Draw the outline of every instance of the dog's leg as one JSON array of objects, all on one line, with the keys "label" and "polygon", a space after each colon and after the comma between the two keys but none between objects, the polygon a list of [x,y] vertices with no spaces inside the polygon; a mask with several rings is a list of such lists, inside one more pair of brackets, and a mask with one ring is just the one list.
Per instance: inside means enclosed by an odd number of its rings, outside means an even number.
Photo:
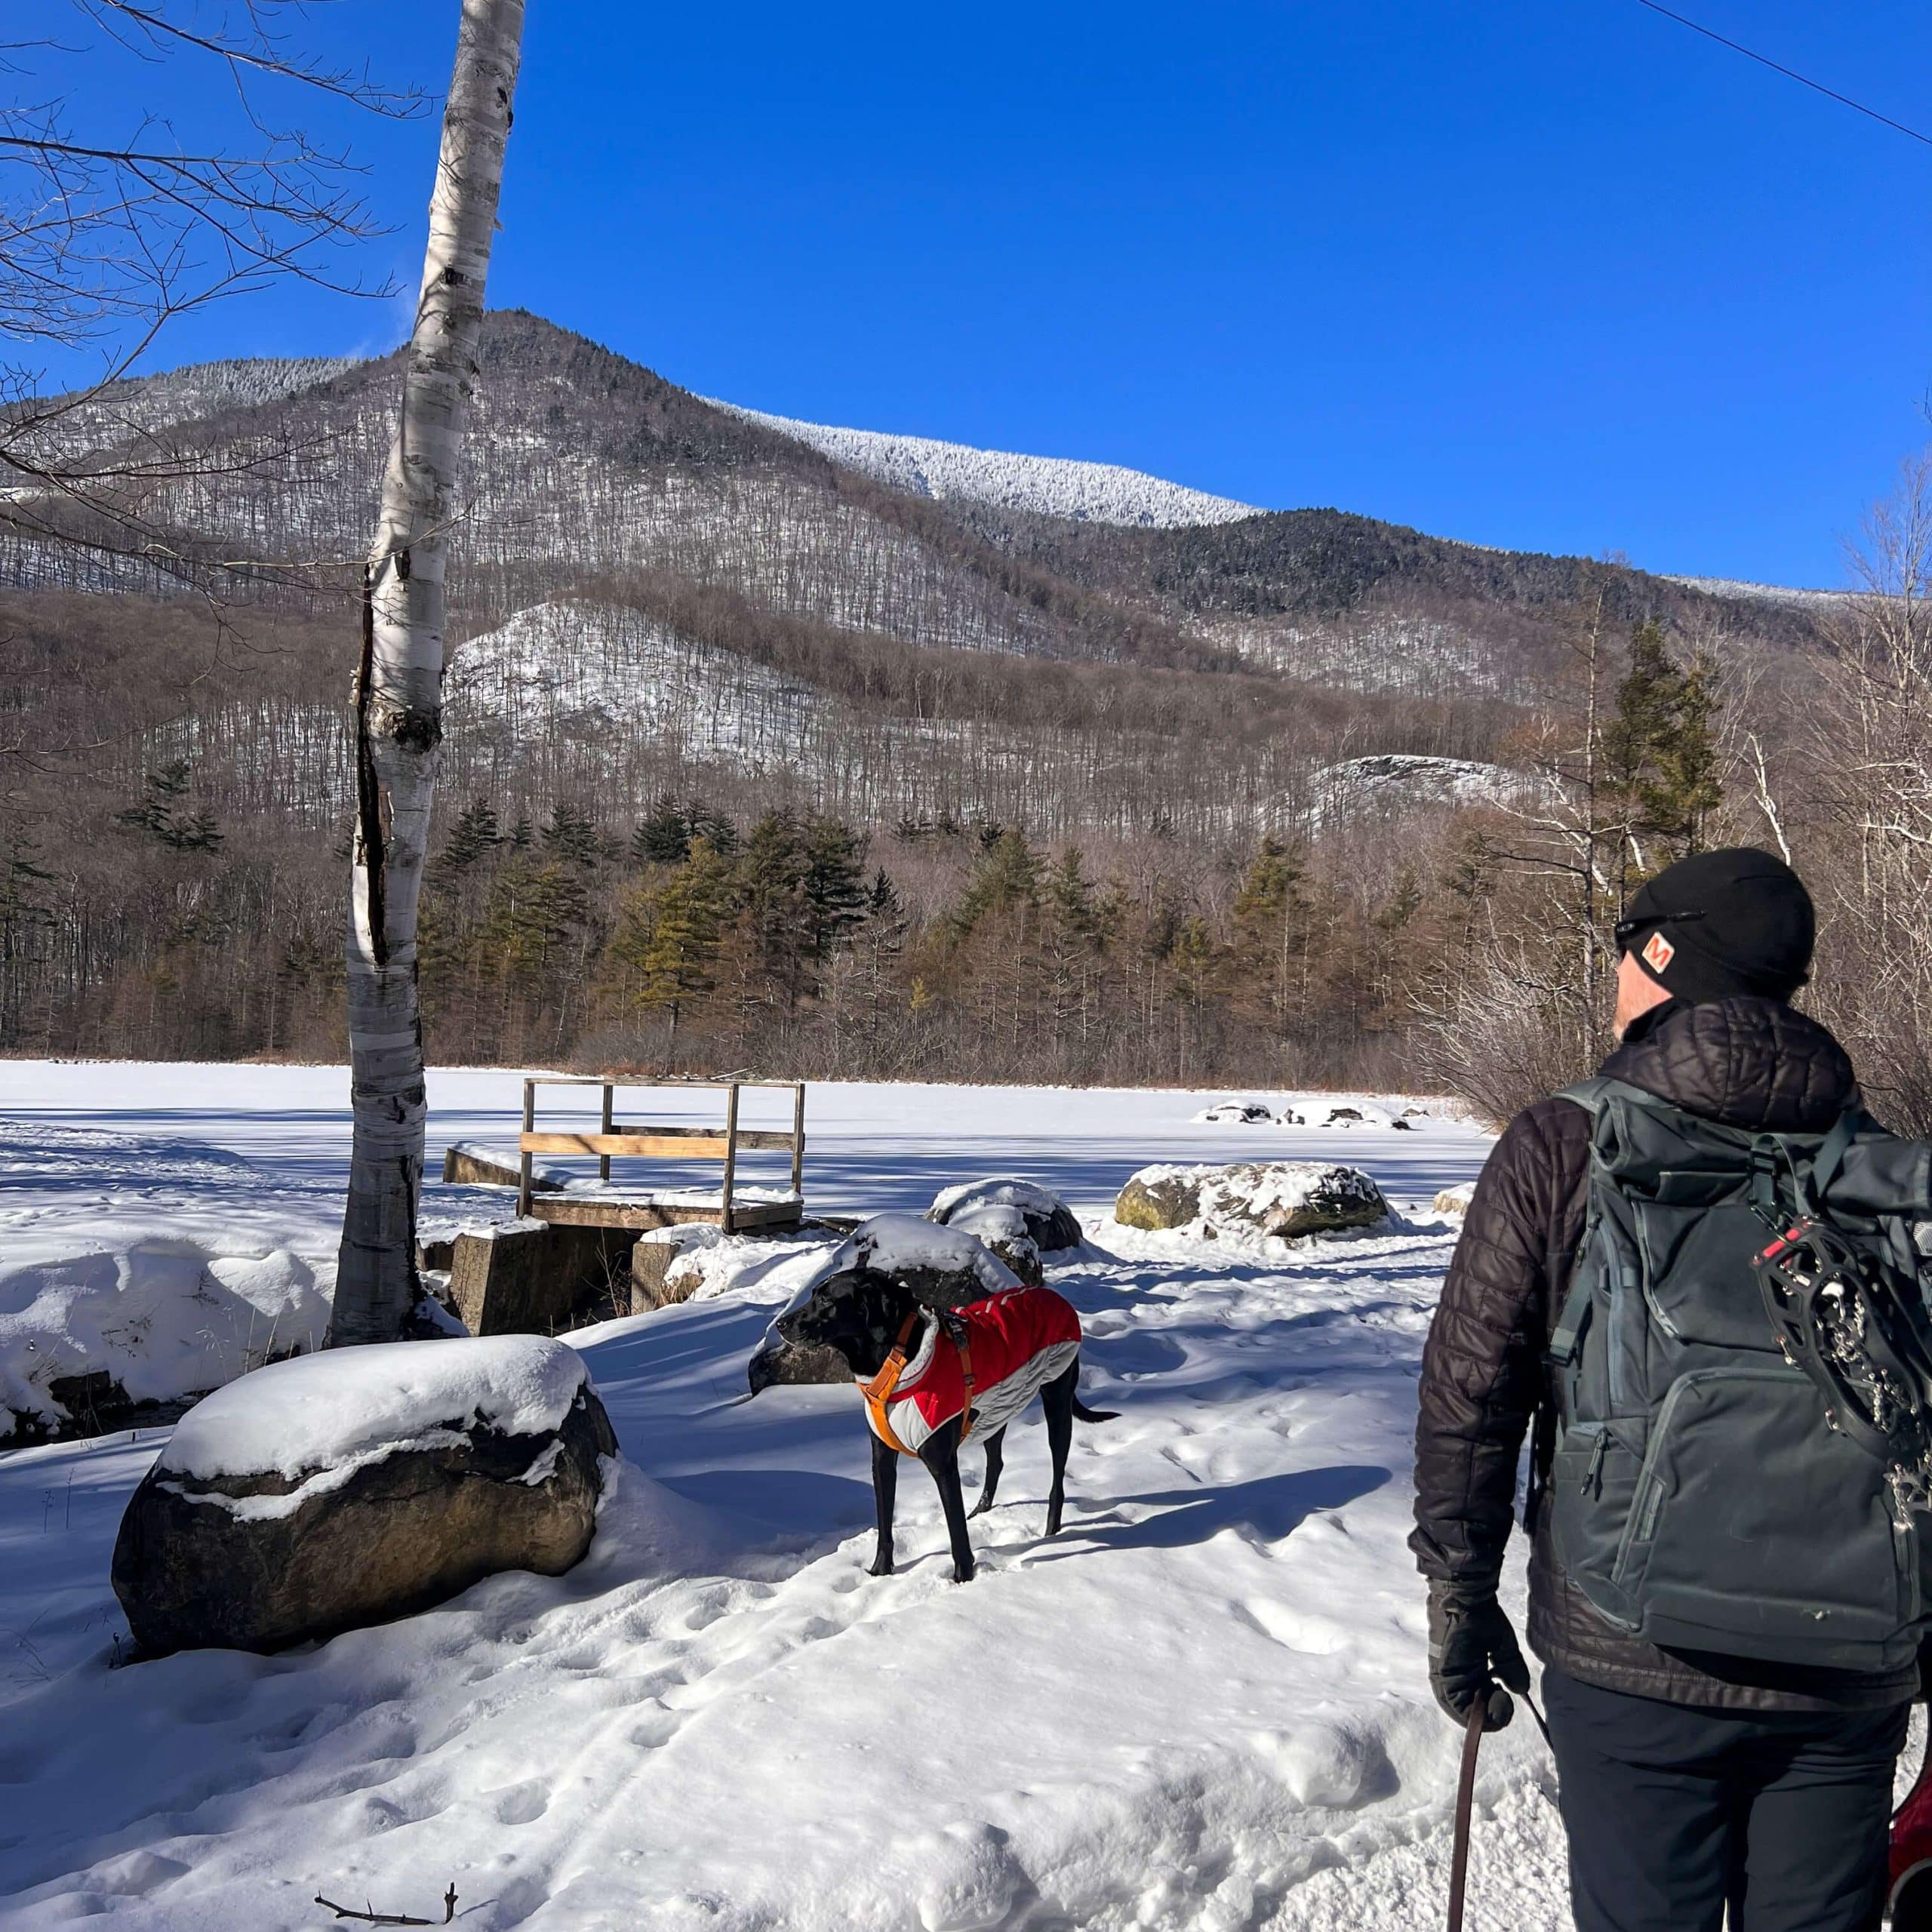
[{"label": "dog's leg", "polygon": [[976,1516],[987,1511],[992,1505],[1003,1468],[1004,1428],[988,1437],[986,1444],[986,1468],[982,1492],[971,1515]]},{"label": "dog's leg", "polygon": [[1073,1401],[1078,1380],[1078,1365],[1077,1360],[1042,1389],[1042,1401],[1051,1460],[1051,1479],[1045,1534],[1049,1538],[1059,1534],[1064,1505],[1064,1475],[1072,1439]]},{"label": "dog's leg", "polygon": [[894,1571],[894,1523],[898,1454],[875,1434],[872,1438],[872,1462],[876,1515],[876,1537],[875,1557],[869,1573],[875,1577],[890,1576]]},{"label": "dog's leg", "polygon": [[955,1419],[935,1432],[920,1449],[920,1457],[935,1480],[946,1520],[954,1561],[954,1580],[962,1583],[972,1580],[976,1571],[958,1466],[960,1425]]}]

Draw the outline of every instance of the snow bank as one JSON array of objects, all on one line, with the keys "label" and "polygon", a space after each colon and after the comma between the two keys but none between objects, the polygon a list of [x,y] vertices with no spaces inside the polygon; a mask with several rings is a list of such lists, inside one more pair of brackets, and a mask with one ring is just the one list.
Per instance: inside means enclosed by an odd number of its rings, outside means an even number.
[{"label": "snow bank", "polygon": [[509,1435],[540,1434],[560,1427],[588,1376],[583,1360],[564,1343],[538,1337],[502,1336],[457,1341],[395,1343],[336,1349],[263,1367],[210,1395],[183,1420],[160,1456],[158,1468],[206,1482],[223,1476],[275,1475],[292,1479],[320,1469],[337,1469],[479,1425]]},{"label": "snow bank", "polygon": [[1398,1115],[1374,1102],[1357,1098],[1327,1099],[1319,1097],[1296,1100],[1284,1108],[1281,1117],[1282,1124],[1306,1127],[1352,1128],[1367,1128],[1385,1131],[1411,1128],[1414,1122],[1405,1115]]},{"label": "snow bank", "polygon": [[329,1319],[334,1265],[305,1260],[284,1248],[251,1254],[221,1254],[185,1241],[148,1238],[120,1248],[0,1267],[0,1440],[36,1423],[51,1430],[75,1419],[53,1392],[56,1382],[105,1374],[130,1401],[176,1402],[226,1384],[277,1358],[319,1348]]}]

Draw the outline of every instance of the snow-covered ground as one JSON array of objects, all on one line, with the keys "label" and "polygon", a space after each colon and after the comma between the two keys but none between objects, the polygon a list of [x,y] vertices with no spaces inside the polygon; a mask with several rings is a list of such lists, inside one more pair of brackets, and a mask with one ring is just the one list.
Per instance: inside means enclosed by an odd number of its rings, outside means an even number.
[{"label": "snow-covered ground", "polygon": [[[113,1669],[122,1626],[106,1574],[118,1517],[163,1431],[0,1455],[0,1924],[29,1932],[102,1913],[154,1932],[269,1932],[329,1922],[313,1897],[433,1918],[452,1879],[463,1925],[595,1932],[943,1932],[943,1928],[1419,1929],[1441,1923],[1456,1738],[1427,1697],[1421,1598],[1406,1551],[1414,1375],[1454,1229],[1427,1204],[1479,1168],[1487,1139],[1436,1116],[1407,1132],[1195,1124],[1211,1094],[823,1085],[810,1094],[808,1199],[824,1211],[923,1210],[943,1186],[990,1174],[1032,1176],[1081,1214],[1089,1245],[1049,1273],[1085,1321],[1084,1394],[1121,1420],[1077,1430],[1063,1534],[1042,1541],[1044,1441],[1035,1419],[1015,1425],[999,1507],[974,1524],[980,1577],[955,1586],[932,1486],[915,1469],[900,1483],[900,1575],[872,1580],[866,1436],[851,1389],[775,1388],[745,1402],[744,1363],[787,1288],[774,1278],[572,1336],[607,1403],[626,1459],[587,1561],[562,1579],[500,1576],[428,1614],[270,1659],[210,1651]],[[74,1255],[165,1236],[208,1252],[333,1254],[348,1135],[342,1070],[0,1064],[8,1152],[0,1197],[8,1257]],[[1406,1220],[1395,1229],[1265,1250],[1118,1229],[1106,1211],[1127,1175],[1150,1162],[1251,1160],[1263,1153],[1366,1166]],[[1543,1747],[1524,1723],[1486,1749],[1472,1924],[1556,1932],[1568,1925]],[[431,1141],[512,1140],[520,1088],[512,1074],[435,1074]],[[432,1186],[430,1211],[462,1218],[497,1195]],[[662,1117],[708,1118],[694,1094]]]},{"label": "snow-covered ground", "polygon": [[1266,513],[1255,506],[1181,485],[1124,466],[1093,461],[993,451],[928,438],[817,424],[719,402],[715,406],[808,445],[832,460],[909,494],[981,503],[996,507],[1110,525],[1162,528],[1214,524],[1246,519]]}]

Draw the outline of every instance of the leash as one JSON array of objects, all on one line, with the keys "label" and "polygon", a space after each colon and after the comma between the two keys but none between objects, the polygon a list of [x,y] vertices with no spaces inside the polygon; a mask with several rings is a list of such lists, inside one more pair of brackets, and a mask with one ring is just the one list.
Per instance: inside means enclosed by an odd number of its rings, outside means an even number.
[{"label": "leash", "polygon": [[[888,1407],[908,1361],[908,1346],[922,1311],[916,1306],[906,1315],[894,1346],[877,1376],[857,1383],[873,1425],[881,1441],[901,1456],[917,1457],[900,1439],[891,1424]],[[972,1432],[973,1402],[976,1390],[969,1333],[964,1322],[949,1321],[941,1314],[934,1318],[958,1355],[964,1395],[960,1440],[963,1443]]]},{"label": "leash", "polygon": [[[1447,1932],[1463,1932],[1478,1757],[1485,1727],[1489,1695],[1487,1689],[1472,1703],[1463,1741],[1454,1818]],[[1521,1694],[1547,1745],[1551,1742],[1548,1724],[1533,1697],[1527,1691]]]}]

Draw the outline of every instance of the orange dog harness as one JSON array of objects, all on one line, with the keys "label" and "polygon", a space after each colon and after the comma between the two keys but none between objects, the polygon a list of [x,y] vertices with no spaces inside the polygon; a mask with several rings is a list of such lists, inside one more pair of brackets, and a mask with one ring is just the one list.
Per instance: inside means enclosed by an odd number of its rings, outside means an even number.
[{"label": "orange dog harness", "polygon": [[[916,1307],[907,1314],[894,1346],[876,1377],[858,1383],[876,1434],[887,1445],[903,1456],[916,1456],[917,1451],[906,1447],[893,1428],[888,1407],[908,1361],[908,1346],[923,1311]],[[951,1341],[957,1352],[964,1395],[960,1439],[962,1442],[971,1434],[975,1386],[969,1334],[964,1322],[948,1322],[937,1312],[934,1317],[945,1338]]]}]

